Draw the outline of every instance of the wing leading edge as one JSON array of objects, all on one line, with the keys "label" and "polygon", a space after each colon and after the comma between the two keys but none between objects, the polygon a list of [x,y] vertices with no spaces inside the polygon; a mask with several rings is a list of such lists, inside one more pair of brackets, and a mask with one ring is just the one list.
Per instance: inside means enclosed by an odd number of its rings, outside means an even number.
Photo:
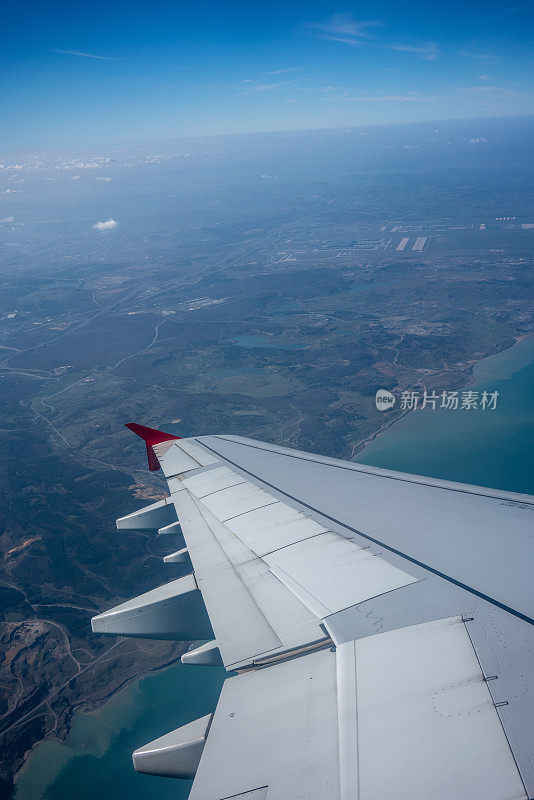
[{"label": "wing leading edge", "polygon": [[138,771],[185,777],[195,774],[191,800],[317,798],[377,800],[384,798],[463,797],[497,800],[534,795],[532,720],[532,595],[525,561],[534,556],[528,511],[534,509],[534,498],[380,470],[234,437],[203,437],[196,439],[162,440],[151,445],[168,481],[170,498],[119,520],[118,528],[140,527],[178,536],[180,548],[164,560],[193,565],[190,573],[93,619],[94,631],[155,638],[208,639],[207,643],[183,655],[184,664],[221,664],[239,674],[226,680],[215,713],[162,737],[133,754]]}]

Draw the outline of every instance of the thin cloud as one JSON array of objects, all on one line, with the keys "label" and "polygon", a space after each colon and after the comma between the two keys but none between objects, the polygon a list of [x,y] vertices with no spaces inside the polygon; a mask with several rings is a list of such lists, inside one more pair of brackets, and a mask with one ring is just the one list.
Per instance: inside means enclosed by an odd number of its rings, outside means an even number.
[{"label": "thin cloud", "polygon": [[304,67],[293,67],[289,68],[286,68],[269,71],[268,71],[262,74],[266,75],[275,75],[284,74],[297,71],[304,69]]},{"label": "thin cloud", "polygon": [[91,227],[96,230],[101,231],[106,231],[111,230],[117,227],[118,223],[114,219],[110,218],[105,221],[99,221]]},{"label": "thin cloud", "polygon": [[434,96],[419,95],[414,93],[415,94],[393,95],[361,96],[357,97],[347,98],[353,101],[378,102],[394,102],[407,103],[430,102],[435,102],[438,98]]},{"label": "thin cloud", "polygon": [[400,44],[386,45],[389,49],[401,52],[411,53],[412,54],[421,56],[425,60],[435,60],[438,56],[438,49],[436,43],[430,42],[423,45]]},{"label": "thin cloud", "polygon": [[111,61],[118,61],[122,58],[105,56],[77,51],[53,49],[49,52],[56,54],[74,56],[82,57],[91,59]]},{"label": "thin cloud", "polygon": [[294,82],[290,81],[285,81],[269,83],[264,82],[262,83],[255,83],[250,80],[243,80],[244,83],[250,84],[247,88],[245,94],[253,94],[266,92],[276,90],[283,87],[294,86]]},{"label": "thin cloud", "polygon": [[352,45],[360,45],[362,41],[371,37],[370,29],[380,25],[380,22],[371,20],[367,21],[356,21],[349,13],[335,14],[331,19],[321,23],[309,23],[306,27],[313,32],[314,35],[320,38]]},{"label": "thin cloud", "polygon": [[435,42],[410,44],[412,43],[379,41],[372,31],[384,24],[376,20],[357,21],[348,13],[334,15],[330,20],[320,23],[308,23],[306,27],[308,31],[319,38],[353,46],[371,45],[401,52],[410,53],[421,57],[426,60],[435,60],[438,56],[438,48]]},{"label": "thin cloud", "polygon": [[499,59],[501,57],[495,54],[476,52],[478,51],[467,51],[465,50],[460,52],[460,55],[464,57],[482,61],[489,60]]},{"label": "thin cloud", "polygon": [[515,90],[509,88],[496,85],[478,85],[476,86],[462,87],[462,91],[476,93],[495,93],[510,96],[516,94]]}]

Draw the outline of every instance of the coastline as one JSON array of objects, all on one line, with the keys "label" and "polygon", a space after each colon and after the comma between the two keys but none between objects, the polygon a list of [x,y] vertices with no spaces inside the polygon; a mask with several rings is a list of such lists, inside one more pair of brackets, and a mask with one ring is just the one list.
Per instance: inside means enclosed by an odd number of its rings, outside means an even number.
[{"label": "coastline", "polygon": [[[507,351],[511,349],[524,340],[534,336],[534,332],[530,332],[525,334],[519,335],[512,340],[507,340],[501,345],[493,348],[478,359],[473,359],[469,364],[469,368],[464,380],[451,384],[450,390],[458,391],[473,384],[476,380],[475,370],[482,362],[491,357]],[[351,453],[348,460],[353,460],[358,454],[362,454],[369,444],[373,442],[393,427],[397,423],[413,412],[413,410],[406,410],[393,419],[389,420],[382,426],[369,434],[363,439],[353,445]]]},{"label": "coastline", "polygon": [[[121,785],[131,800],[149,797],[152,787],[158,800],[180,800],[188,795],[190,782],[148,779],[132,770],[131,755],[134,749],[191,720],[203,716],[211,711],[216,703],[225,674],[222,667],[185,667],[179,662],[143,676],[117,692],[98,709],[87,712],[78,710],[74,717],[70,732],[63,740],[49,739],[36,748],[18,774],[15,783],[15,800],[33,800],[50,797],[70,800],[75,790],[82,799],[107,791],[114,792],[107,775],[119,769],[121,773]],[[80,783],[79,774],[85,776]],[[94,789],[89,786],[91,782],[95,784]]]},{"label": "coastline", "polygon": [[376,436],[358,455],[356,462],[385,469],[519,493],[534,495],[531,462],[531,454],[534,447],[534,416],[531,395],[534,378],[534,336],[521,337],[514,347],[494,353],[476,363],[467,385],[472,385],[475,391],[496,391],[498,395],[497,407],[486,409],[478,408],[465,410],[436,408],[418,409],[421,413],[406,415],[390,427],[388,436]]},{"label": "coastline", "polygon": [[[68,717],[64,722],[64,728],[60,735],[48,735],[37,741],[33,742],[31,747],[26,751],[18,769],[13,776],[14,798],[17,794],[17,781],[36,751],[49,742],[64,744],[71,736],[76,715],[81,714],[94,714],[100,712],[116,699],[120,694],[135,686],[145,678],[159,674],[177,665],[180,661],[181,656],[190,645],[186,641],[184,648],[166,664],[149,669],[135,672],[127,677],[122,683],[115,686],[104,698],[97,700],[93,698],[89,698],[81,703],[72,707]],[[37,711],[40,706],[33,710]]]}]

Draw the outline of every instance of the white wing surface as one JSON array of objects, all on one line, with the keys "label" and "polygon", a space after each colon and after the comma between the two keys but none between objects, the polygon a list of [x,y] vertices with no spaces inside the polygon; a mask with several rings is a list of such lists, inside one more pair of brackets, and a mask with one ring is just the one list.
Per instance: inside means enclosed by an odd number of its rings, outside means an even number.
[{"label": "white wing surface", "polygon": [[161,465],[169,485],[169,498],[116,521],[119,528],[150,529],[174,536],[179,548],[164,560],[189,566],[189,573],[92,619],[94,631],[142,637],[208,641],[181,657],[186,664],[222,664],[230,673],[214,713],[165,735],[133,753],[135,768],[152,774],[194,778],[191,800],[291,800],[387,800],[452,799],[509,800],[534,796],[534,596],[531,573],[534,562],[533,497],[391,472],[229,436],[166,440],[153,431],[144,437],[151,462]]}]

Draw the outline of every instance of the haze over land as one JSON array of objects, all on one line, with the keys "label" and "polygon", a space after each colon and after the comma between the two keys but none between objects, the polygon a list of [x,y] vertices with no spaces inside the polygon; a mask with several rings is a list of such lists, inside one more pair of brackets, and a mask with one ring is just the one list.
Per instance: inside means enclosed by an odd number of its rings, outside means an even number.
[{"label": "haze over land", "polygon": [[452,390],[468,383],[474,361],[532,331],[532,247],[534,239],[533,121],[525,118],[191,140],[102,151],[30,155],[4,161],[0,170],[1,398],[3,526],[0,588],[5,619],[1,686],[5,795],[14,771],[35,741],[67,731],[73,708],[97,704],[138,675],[178,659],[179,645],[103,640],[90,634],[89,619],[96,612],[180,575],[180,567],[162,564],[161,556],[173,546],[141,533],[114,531],[114,519],[164,491],[160,480],[147,474],[142,447],[122,426],[131,419],[180,434],[235,433],[336,456],[351,457],[372,433],[400,415],[398,407],[384,414],[375,410],[376,389]]}]

